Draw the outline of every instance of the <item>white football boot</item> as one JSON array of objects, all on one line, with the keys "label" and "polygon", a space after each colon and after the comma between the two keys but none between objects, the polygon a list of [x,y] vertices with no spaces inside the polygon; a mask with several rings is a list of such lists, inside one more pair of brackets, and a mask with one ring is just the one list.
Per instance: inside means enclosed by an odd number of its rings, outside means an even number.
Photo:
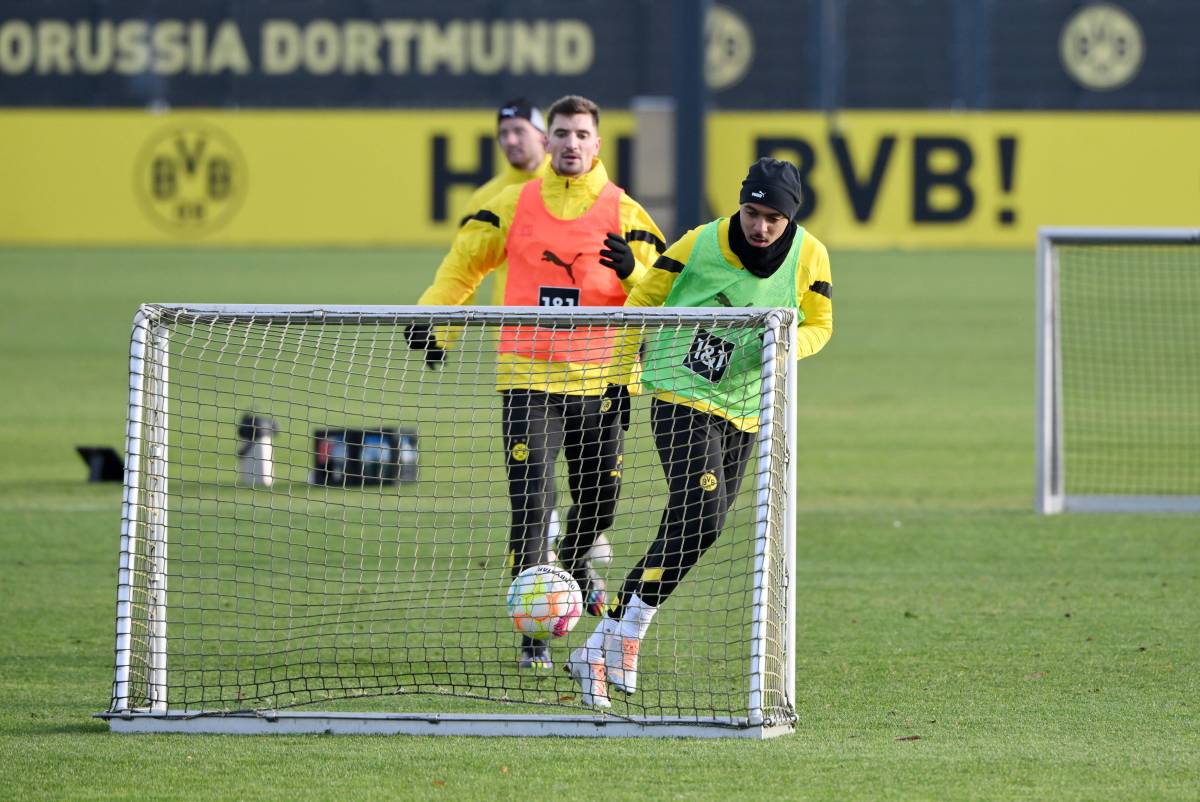
[{"label": "white football boot", "polygon": [[590,650],[585,647],[578,647],[571,653],[566,666],[568,673],[580,684],[582,705],[599,708],[611,708],[611,702],[608,696],[605,661],[600,655],[590,654],[598,650]]},{"label": "white football boot", "polygon": [[618,690],[630,696],[636,692],[638,672],[638,659],[641,641],[637,638],[624,637],[617,633],[605,633],[604,640],[604,649],[605,663],[608,681]]}]

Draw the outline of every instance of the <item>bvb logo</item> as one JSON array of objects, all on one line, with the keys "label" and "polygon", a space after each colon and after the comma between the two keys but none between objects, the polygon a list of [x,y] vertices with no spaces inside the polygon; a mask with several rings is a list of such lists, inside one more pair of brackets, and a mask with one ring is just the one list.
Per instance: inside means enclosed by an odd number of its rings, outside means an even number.
[{"label": "bvb logo", "polygon": [[710,89],[719,90],[729,88],[742,80],[750,68],[754,55],[754,38],[750,29],[739,15],[728,7],[713,4],[708,11],[705,22],[705,41],[706,45],[705,62],[706,83]]},{"label": "bvb logo", "polygon": [[519,442],[512,447],[511,452],[512,457],[515,461],[522,462],[527,461],[529,454],[529,450],[527,445],[523,442]]},{"label": "bvb logo", "polygon": [[1069,19],[1061,33],[1059,45],[1061,59],[1069,75],[1085,88],[1102,91],[1119,88],[1134,78],[1141,67],[1144,54],[1144,41],[1142,32],[1135,19],[1115,5],[1100,3],[1084,7]]},{"label": "bvb logo", "polygon": [[245,196],[247,177],[246,165],[234,141],[226,134],[210,126],[188,125],[166,130],[152,138],[143,150],[136,167],[135,190],[152,220],[171,234],[204,235],[217,230],[233,217]]},{"label": "bvb logo", "polygon": [[704,472],[699,479],[699,485],[705,492],[711,492],[715,490],[718,484],[718,480],[713,472]]}]

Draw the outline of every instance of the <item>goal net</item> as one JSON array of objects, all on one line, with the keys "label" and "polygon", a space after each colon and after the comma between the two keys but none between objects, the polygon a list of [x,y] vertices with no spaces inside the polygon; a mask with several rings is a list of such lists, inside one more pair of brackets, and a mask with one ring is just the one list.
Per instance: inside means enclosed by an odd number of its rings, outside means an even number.
[{"label": "goal net", "polygon": [[[106,718],[116,731],[773,736],[794,727],[794,430],[794,313],[790,310],[220,306],[146,305],[133,327],[113,691]],[[512,511],[504,442],[498,376],[535,383],[545,362],[497,357],[506,340],[567,332],[551,342],[602,343],[608,360],[612,342],[662,341],[752,343],[753,443],[741,486],[720,535],[663,605],[642,645],[636,694],[613,693],[611,710],[582,707],[578,684],[563,669],[570,651],[582,645],[599,620],[585,614],[572,632],[549,642],[554,671],[532,672],[518,668],[520,638],[507,611]],[[635,393],[620,466],[620,492],[604,552],[593,561],[613,595],[656,537],[668,493],[651,425],[649,396]],[[404,336],[412,325],[433,327],[450,346],[441,369],[431,369]],[[573,499],[565,457],[559,455],[549,535],[561,538]]]},{"label": "goal net", "polygon": [[1038,344],[1037,501],[1040,511],[1200,512],[1200,229],[1041,229],[1038,250]]}]

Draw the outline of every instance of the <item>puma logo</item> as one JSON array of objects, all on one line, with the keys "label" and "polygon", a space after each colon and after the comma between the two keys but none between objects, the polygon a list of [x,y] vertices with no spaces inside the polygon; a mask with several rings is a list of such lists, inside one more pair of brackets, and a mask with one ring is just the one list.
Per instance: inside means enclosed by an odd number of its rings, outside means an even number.
[{"label": "puma logo", "polygon": [[756,198],[761,199],[765,197],[765,192],[761,190],[757,190],[750,193],[752,197]]},{"label": "puma logo", "polygon": [[572,284],[576,283],[572,267],[582,253],[577,253],[575,257],[569,262],[564,262],[555,254],[549,250],[543,250],[542,261],[551,263],[563,268],[571,280]]}]

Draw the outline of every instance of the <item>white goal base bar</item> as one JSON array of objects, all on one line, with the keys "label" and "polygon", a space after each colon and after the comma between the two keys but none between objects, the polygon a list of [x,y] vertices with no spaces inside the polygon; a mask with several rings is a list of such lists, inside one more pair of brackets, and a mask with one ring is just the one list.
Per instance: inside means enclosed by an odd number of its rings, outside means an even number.
[{"label": "white goal base bar", "polygon": [[191,734],[274,735],[334,734],[341,735],[435,735],[557,737],[665,737],[766,739],[795,732],[793,723],[751,723],[747,721],[712,720],[656,717],[652,720],[626,719],[599,714],[590,716],[544,715],[336,713],[324,712],[244,712],[221,714],[183,711],[168,713],[103,713],[96,717],[107,719],[112,732],[135,734],[187,733]]},{"label": "white goal base bar", "polygon": [[1042,511],[1048,513],[1073,512],[1094,513],[1200,513],[1200,497],[1192,496],[1127,496],[1105,495],[1067,495],[1060,499],[1057,504],[1046,504]]}]

